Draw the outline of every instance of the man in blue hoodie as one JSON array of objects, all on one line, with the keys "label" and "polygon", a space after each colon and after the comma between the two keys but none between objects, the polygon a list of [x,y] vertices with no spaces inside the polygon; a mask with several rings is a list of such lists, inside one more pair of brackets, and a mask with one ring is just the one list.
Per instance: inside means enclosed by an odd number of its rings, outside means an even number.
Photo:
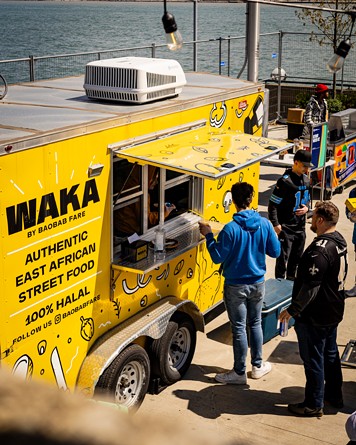
[{"label": "man in blue hoodie", "polygon": [[254,195],[253,186],[245,182],[233,184],[231,191],[236,211],[231,222],[225,225],[215,241],[210,225],[200,221],[200,233],[206,237],[207,247],[213,262],[217,264],[222,263],[222,272],[225,279],[224,286],[224,300],[231,326],[233,338],[234,366],[232,370],[215,376],[215,380],[221,383],[242,385],[247,383],[246,368],[246,360],[248,345],[246,327],[246,321],[250,331],[250,341],[252,370],[251,377],[257,379],[271,371],[271,363],[262,361],[262,349],[263,337],[261,321],[262,306],[265,290],[264,276],[266,272],[266,254],[276,259],[280,253],[280,244],[271,223],[267,219],[262,217],[255,211],[249,209]]}]

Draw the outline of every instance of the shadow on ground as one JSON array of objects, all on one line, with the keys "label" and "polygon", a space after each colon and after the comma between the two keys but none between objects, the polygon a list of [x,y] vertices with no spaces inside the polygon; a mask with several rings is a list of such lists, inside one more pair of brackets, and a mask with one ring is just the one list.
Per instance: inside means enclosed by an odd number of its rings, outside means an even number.
[{"label": "shadow on ground", "polygon": [[[283,416],[294,416],[288,412],[287,407],[288,403],[296,403],[302,401],[304,397],[304,387],[296,386],[285,387],[281,388],[279,392],[274,392],[263,390],[250,389],[250,385],[224,385],[215,382],[214,377],[215,373],[227,371],[226,370],[215,366],[210,366],[194,364],[190,368],[184,379],[200,381],[211,384],[200,390],[179,389],[172,392],[176,397],[188,401],[188,409],[198,415],[205,418],[214,419],[219,418],[222,414],[241,415],[264,414]],[[348,414],[354,412],[354,401],[356,397],[356,382],[352,381],[344,382],[343,387],[345,406],[339,410],[326,405],[324,408],[325,415],[335,415],[338,411]]]}]

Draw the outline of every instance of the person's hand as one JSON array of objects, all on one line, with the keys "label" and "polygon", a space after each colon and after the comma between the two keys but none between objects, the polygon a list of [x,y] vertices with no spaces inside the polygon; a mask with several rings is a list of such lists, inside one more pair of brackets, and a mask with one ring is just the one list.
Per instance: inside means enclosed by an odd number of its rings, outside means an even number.
[{"label": "person's hand", "polygon": [[292,316],[288,313],[287,309],[284,310],[280,312],[279,317],[278,317],[280,322],[282,323],[284,321],[289,322],[290,318],[292,318]]},{"label": "person's hand", "polygon": [[204,236],[205,236],[209,233],[212,233],[212,230],[209,224],[204,222],[198,221],[200,233]]},{"label": "person's hand", "polygon": [[274,226],[274,230],[277,235],[278,236],[282,231],[282,226],[280,225],[276,225],[278,226]]},{"label": "person's hand", "polygon": [[354,223],[356,223],[356,211],[352,211],[354,212],[350,212],[349,216],[349,220]]},{"label": "person's hand", "polygon": [[173,210],[176,210],[176,206],[174,204],[170,203],[166,203],[165,206],[164,213],[164,217],[167,218]]},{"label": "person's hand", "polygon": [[295,211],[295,213],[297,216],[301,216],[307,213],[308,211],[308,207],[305,205],[303,205]]}]

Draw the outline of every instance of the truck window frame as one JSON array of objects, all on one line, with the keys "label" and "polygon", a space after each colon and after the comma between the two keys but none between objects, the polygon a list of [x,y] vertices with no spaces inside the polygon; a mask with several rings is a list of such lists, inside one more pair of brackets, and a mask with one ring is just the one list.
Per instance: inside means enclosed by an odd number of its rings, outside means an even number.
[{"label": "truck window frame", "polygon": [[[129,236],[133,235],[135,231],[129,234],[116,236],[115,229],[115,212],[119,211],[125,207],[136,204],[140,210],[139,232],[136,232],[140,238],[143,237],[149,240],[153,239],[155,230],[158,225],[167,226],[167,222],[171,226],[179,223],[179,219],[185,214],[192,210],[201,212],[203,199],[203,179],[187,174],[157,167],[159,173],[158,178],[158,221],[154,224],[150,226],[148,221],[149,189],[149,166],[130,163],[126,160],[118,157],[114,155],[111,181],[112,197],[112,222],[113,258],[115,262],[121,254],[121,244],[126,241]],[[114,166],[119,162],[125,162],[127,166],[131,166],[139,171],[140,184],[134,187],[122,190],[116,190],[114,185],[116,181],[115,176],[119,170]],[[164,216],[164,206],[167,201],[167,196],[175,196],[173,190],[179,187],[182,189],[180,193],[186,189],[188,196],[183,197],[187,200],[186,208],[180,208],[178,212],[174,211],[170,215],[165,221]],[[174,203],[174,199],[169,199],[169,201]],[[125,179],[120,181],[125,184]]]}]

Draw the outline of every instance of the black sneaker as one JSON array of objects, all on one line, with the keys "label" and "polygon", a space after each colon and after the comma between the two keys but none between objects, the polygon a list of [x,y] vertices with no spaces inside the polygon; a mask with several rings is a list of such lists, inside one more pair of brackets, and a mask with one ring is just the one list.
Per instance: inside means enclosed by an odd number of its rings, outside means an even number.
[{"label": "black sneaker", "polygon": [[290,412],[299,416],[308,417],[322,417],[323,415],[323,409],[321,408],[310,408],[306,407],[303,403],[299,403],[295,404],[290,404],[288,405],[288,409]]},{"label": "black sneaker", "polygon": [[344,403],[342,398],[340,399],[334,399],[324,398],[324,402],[334,408],[339,409],[343,408],[344,407]]}]

